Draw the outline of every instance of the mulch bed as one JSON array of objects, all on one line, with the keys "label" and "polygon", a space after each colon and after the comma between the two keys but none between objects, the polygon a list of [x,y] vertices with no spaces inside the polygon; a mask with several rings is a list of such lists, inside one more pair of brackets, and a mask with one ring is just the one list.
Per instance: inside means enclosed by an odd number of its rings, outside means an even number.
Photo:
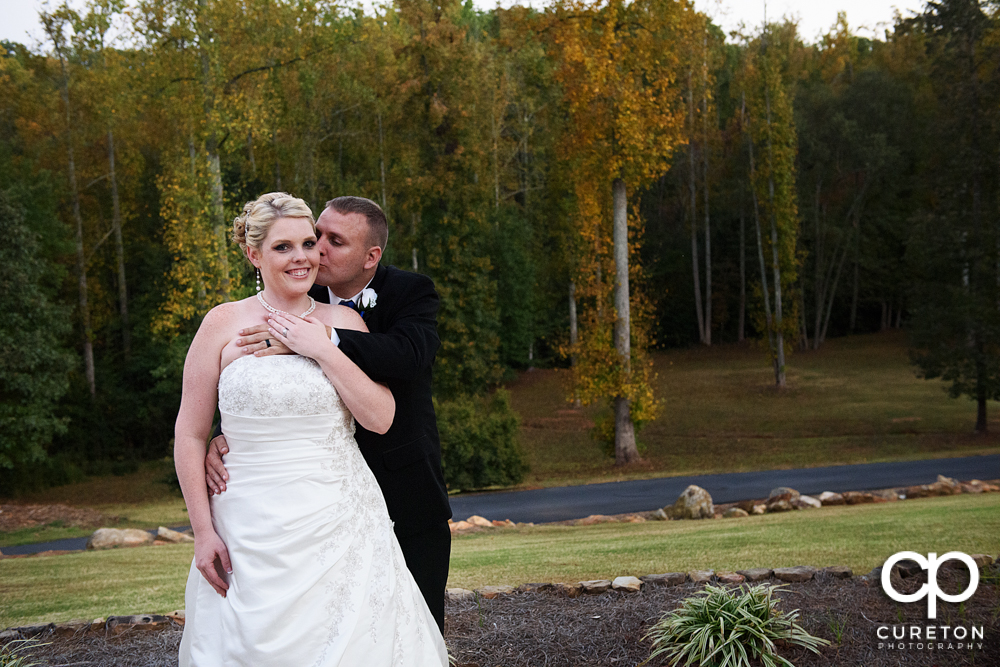
[{"label": "mulch bed", "polygon": [[108,523],[117,521],[117,517],[109,517],[93,509],[69,506],[60,504],[48,505],[38,505],[2,504],[0,508],[0,532],[7,532],[21,529],[47,525],[59,521],[64,525],[85,528],[95,528]]},{"label": "mulch bed", "polygon": [[[877,577],[854,577],[845,581],[819,575],[813,581],[785,586],[780,593],[782,610],[800,609],[800,623],[809,633],[835,642],[838,627],[842,628],[840,642],[824,649],[821,655],[786,646],[779,651],[798,667],[854,666],[875,667],[997,667],[1000,663],[1000,569],[994,566],[985,570],[976,594],[961,606],[939,601],[937,621],[926,621],[926,603],[898,604],[884,595]],[[638,665],[650,655],[650,644],[642,639],[652,623],[702,587],[690,583],[679,586],[646,586],[640,594],[613,592],[571,598],[559,592],[519,593],[491,599],[448,600],[446,636],[448,647],[460,667],[509,667]],[[50,643],[33,653],[40,665],[149,667],[174,666],[181,631],[177,625],[154,631],[135,630],[116,636],[90,632],[74,637],[40,637]],[[929,650],[880,648],[876,630],[885,624],[984,626],[983,650]],[[965,588],[969,577],[963,570],[942,570],[938,579],[943,590],[954,594]],[[919,576],[895,582],[899,592],[915,592],[925,580]]]}]

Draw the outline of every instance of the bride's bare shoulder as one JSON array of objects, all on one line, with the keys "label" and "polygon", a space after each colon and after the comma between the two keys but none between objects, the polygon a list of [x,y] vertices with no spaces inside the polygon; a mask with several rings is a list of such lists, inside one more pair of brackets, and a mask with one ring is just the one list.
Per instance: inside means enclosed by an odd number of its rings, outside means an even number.
[{"label": "bride's bare shoulder", "polygon": [[245,318],[250,309],[248,303],[251,299],[245,299],[240,301],[228,302],[217,305],[206,314],[199,329],[214,334],[227,332],[231,335],[234,326]]},{"label": "bride's bare shoulder", "polygon": [[316,317],[329,326],[334,328],[367,331],[367,327],[360,315],[355,311],[345,306],[326,304],[318,304],[314,313]]}]

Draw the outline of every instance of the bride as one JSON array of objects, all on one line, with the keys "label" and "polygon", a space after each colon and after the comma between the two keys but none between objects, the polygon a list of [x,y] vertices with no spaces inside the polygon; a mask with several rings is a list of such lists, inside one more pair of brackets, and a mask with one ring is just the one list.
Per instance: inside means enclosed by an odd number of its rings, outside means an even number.
[{"label": "bride", "polygon": [[[355,420],[369,430],[384,433],[392,423],[395,406],[389,389],[372,381],[327,338],[326,326],[368,331],[360,316],[349,308],[315,303],[307,294],[316,276],[319,257],[312,213],[303,201],[283,193],[269,193],[248,204],[234,223],[234,236],[265,285],[257,296],[217,306],[206,315],[189,349],[184,368],[183,393],[175,430],[175,462],[195,538],[195,553],[186,588],[186,620],[179,658],[180,667],[255,666],[440,666],[448,663],[444,641],[402,557],[381,492],[353,437]],[[209,499],[204,480],[205,447],[217,406],[230,450],[225,462],[230,474],[227,493]],[[298,355],[248,356],[231,342],[237,330],[257,324],[266,318],[272,334]]]}]

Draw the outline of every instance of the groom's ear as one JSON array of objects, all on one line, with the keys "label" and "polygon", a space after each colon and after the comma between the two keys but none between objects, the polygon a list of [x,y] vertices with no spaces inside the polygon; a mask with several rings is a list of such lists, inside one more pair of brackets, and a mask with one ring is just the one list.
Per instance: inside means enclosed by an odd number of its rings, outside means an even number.
[{"label": "groom's ear", "polygon": [[369,248],[364,267],[366,271],[378,265],[382,255],[382,248],[379,246],[373,246]]}]

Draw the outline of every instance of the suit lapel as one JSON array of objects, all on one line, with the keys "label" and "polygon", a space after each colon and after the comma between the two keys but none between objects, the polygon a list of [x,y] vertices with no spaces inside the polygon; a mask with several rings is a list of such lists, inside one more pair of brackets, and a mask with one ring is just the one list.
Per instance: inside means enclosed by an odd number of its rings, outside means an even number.
[{"label": "suit lapel", "polygon": [[313,285],[308,294],[318,302],[326,304],[330,303],[329,295],[329,291],[327,287],[319,285]]},{"label": "suit lapel", "polygon": [[379,303],[382,298],[382,289],[385,283],[388,272],[387,268],[379,264],[376,270],[376,273],[369,286],[377,294],[377,305],[372,309],[366,310],[362,316],[364,321],[369,325],[369,330],[376,333],[379,328],[377,325],[378,318],[373,317],[373,311],[379,307]]}]

